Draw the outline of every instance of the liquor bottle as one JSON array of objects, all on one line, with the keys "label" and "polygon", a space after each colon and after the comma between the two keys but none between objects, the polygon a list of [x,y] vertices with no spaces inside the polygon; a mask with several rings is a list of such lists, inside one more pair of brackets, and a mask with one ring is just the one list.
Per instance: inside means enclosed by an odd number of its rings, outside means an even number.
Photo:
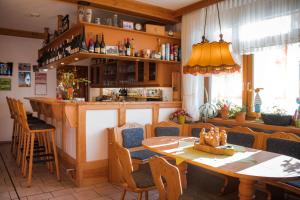
[{"label": "liquor bottle", "polygon": [[170,60],[173,61],[174,59],[174,48],[173,44],[170,44]]},{"label": "liquor bottle", "polygon": [[170,43],[166,43],[165,46],[165,60],[169,61],[170,59]]},{"label": "liquor bottle", "polygon": [[104,35],[102,32],[102,37],[100,45],[100,53],[102,54],[106,54],[106,49],[104,39]]},{"label": "liquor bottle", "polygon": [[166,51],[165,48],[166,50],[166,45],[164,44],[162,44],[161,47],[161,59],[164,60],[166,59]]},{"label": "liquor bottle", "polygon": [[133,56],[134,58],[135,54],[134,41],[134,39],[132,38],[130,43],[131,49],[131,56]]},{"label": "liquor bottle", "polygon": [[92,38],[90,38],[89,41],[89,52],[93,53],[94,51],[94,42]]},{"label": "liquor bottle", "polygon": [[127,38],[126,49],[126,56],[130,56],[131,54],[131,47],[129,38]]},{"label": "liquor bottle", "polygon": [[94,50],[95,53],[100,53],[100,44],[98,39],[98,35],[96,35],[96,40]]}]

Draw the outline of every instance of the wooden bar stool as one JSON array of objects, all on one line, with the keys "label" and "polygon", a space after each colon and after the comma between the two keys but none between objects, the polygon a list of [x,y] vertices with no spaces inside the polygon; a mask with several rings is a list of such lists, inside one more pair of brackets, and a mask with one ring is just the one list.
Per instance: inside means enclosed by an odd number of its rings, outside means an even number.
[{"label": "wooden bar stool", "polygon": [[18,136],[18,125],[16,117],[16,113],[14,113],[14,110],[12,106],[12,99],[8,97],[6,97],[7,103],[9,108],[11,119],[13,119],[13,129],[12,136],[11,147],[11,151],[14,155],[15,154]]},{"label": "wooden bar stool", "polygon": [[[32,171],[33,163],[48,163],[48,167],[50,168],[50,171],[52,171],[52,163],[54,160],[56,171],[57,179],[60,180],[59,165],[58,161],[56,145],[55,140],[55,127],[51,125],[44,122],[42,123],[29,123],[22,101],[17,101],[17,107],[20,121],[22,125],[23,133],[23,141],[22,141],[24,149],[22,155],[22,171],[23,175],[26,175],[27,168],[28,166],[28,187],[32,186],[31,185],[32,179]],[[38,141],[38,144],[43,143],[45,147],[45,152],[35,152],[34,149],[36,142],[34,141]]]}]

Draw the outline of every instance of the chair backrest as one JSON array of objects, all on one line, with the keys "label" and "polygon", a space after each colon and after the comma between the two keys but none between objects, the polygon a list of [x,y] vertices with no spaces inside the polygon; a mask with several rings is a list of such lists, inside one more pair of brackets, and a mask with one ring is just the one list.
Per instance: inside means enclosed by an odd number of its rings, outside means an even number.
[{"label": "chair backrest", "polygon": [[174,122],[170,121],[161,121],[163,122],[158,122],[160,123],[149,125],[151,124],[146,125],[146,129],[147,135],[151,137],[164,136],[183,136],[183,126]]},{"label": "chair backrest", "polygon": [[[165,159],[161,157],[152,157],[149,162],[154,182],[159,191],[159,199],[162,200],[178,200],[179,198],[182,193],[182,188],[181,184],[180,175],[178,168],[172,165]],[[165,180],[166,184],[163,184]]]},{"label": "chair backrest", "polygon": [[12,106],[12,99],[6,96],[6,98],[9,109],[12,120],[13,119],[15,118]]},{"label": "chair backrest", "polygon": [[112,142],[115,142],[127,148],[132,148],[137,147],[142,145],[141,143],[144,138],[148,138],[147,137],[144,126],[140,124],[136,123],[128,123],[120,127],[118,127],[111,129],[110,134],[112,134]]},{"label": "chair backrest", "polygon": [[283,154],[289,156],[296,157],[294,158],[300,159],[300,137],[292,133],[276,132],[277,133],[270,134],[266,137],[264,146],[264,150],[276,153]]},{"label": "chair backrest", "polygon": [[208,123],[197,123],[195,124],[185,124],[184,127],[184,131],[186,136],[199,137],[201,131],[204,127],[206,131],[210,130],[210,128],[213,128],[217,127],[212,124]]},{"label": "chair backrest", "polygon": [[256,148],[257,144],[257,141],[258,133],[253,131],[250,129],[246,127],[237,126],[237,127],[226,129],[227,135],[227,141],[228,143],[238,145],[247,147],[252,148]]},{"label": "chair backrest", "polygon": [[116,154],[118,163],[120,170],[121,173],[120,174],[122,177],[122,179],[128,187],[133,189],[136,188],[136,185],[134,180],[132,176],[133,168],[129,150],[121,146],[120,144],[116,143],[114,145],[114,149]]},{"label": "chair backrest", "polygon": [[27,117],[26,110],[23,104],[20,100],[15,100],[15,102],[14,102],[16,110],[18,114],[17,113],[19,120],[19,121],[21,124],[22,128],[24,128],[24,129],[29,131],[30,130],[29,127],[27,120]]}]

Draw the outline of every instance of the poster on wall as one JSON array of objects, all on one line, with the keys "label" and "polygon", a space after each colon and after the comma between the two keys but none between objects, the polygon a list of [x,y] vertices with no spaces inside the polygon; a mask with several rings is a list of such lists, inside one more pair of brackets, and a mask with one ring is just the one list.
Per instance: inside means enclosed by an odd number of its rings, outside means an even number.
[{"label": "poster on wall", "polygon": [[19,88],[20,87],[31,87],[31,72],[19,72],[18,77]]},{"label": "poster on wall", "polygon": [[6,63],[0,62],[0,76],[12,76],[13,72],[13,64],[12,62],[8,62]]},{"label": "poster on wall", "polygon": [[10,91],[11,89],[11,79],[9,78],[0,78],[0,91]]},{"label": "poster on wall", "polygon": [[35,95],[47,95],[47,73],[35,73]]},{"label": "poster on wall", "polygon": [[20,63],[19,62],[18,67],[19,72],[22,71],[31,71],[31,64],[29,63]]}]

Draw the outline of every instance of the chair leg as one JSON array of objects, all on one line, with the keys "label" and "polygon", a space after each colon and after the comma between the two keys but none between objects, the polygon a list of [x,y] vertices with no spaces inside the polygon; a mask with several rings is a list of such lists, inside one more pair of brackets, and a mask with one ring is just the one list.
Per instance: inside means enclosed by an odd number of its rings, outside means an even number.
[{"label": "chair leg", "polygon": [[138,194],[138,200],[142,200],[142,192],[141,192],[139,193]]},{"label": "chair leg", "polygon": [[145,191],[145,200],[148,200],[149,198],[149,192],[147,191]]},{"label": "chair leg", "polygon": [[55,162],[56,168],[57,180],[60,180],[60,171],[59,166],[57,153],[57,149],[55,141],[55,131],[52,131],[52,135],[51,133],[52,139],[53,151]]},{"label": "chair leg", "polygon": [[[31,138],[30,141],[30,152],[29,167],[28,179],[27,183],[27,187],[30,187],[32,182],[32,175],[33,159],[34,143],[35,137],[35,133],[30,133]],[[25,157],[25,161],[26,163],[26,159]]]},{"label": "chair leg", "polygon": [[[20,166],[22,157],[22,154],[21,149],[23,144],[23,140],[25,136],[23,135],[26,133],[24,133],[22,128],[20,126],[19,128],[19,133],[17,153],[17,165]],[[23,145],[23,153],[25,149],[25,148]]]},{"label": "chair leg", "polygon": [[[46,144],[48,147],[47,146],[48,149],[48,153],[51,154],[52,152],[51,144],[51,140],[49,134],[46,134],[45,138],[46,136]],[[50,173],[53,173],[53,163],[51,160],[49,163],[49,169]]]},{"label": "chair leg", "polygon": [[22,174],[24,178],[26,176],[27,168],[27,163],[28,165],[26,157],[29,155],[30,141],[30,135],[28,134],[27,136],[27,134],[23,136],[24,138],[22,143],[23,147],[22,157],[21,162],[22,160],[21,164]]},{"label": "chair leg", "polygon": [[16,122],[14,119],[13,126],[12,136],[11,147],[11,152],[14,153],[15,142],[16,138]]},{"label": "chair leg", "polygon": [[128,190],[124,189],[121,196],[121,200],[124,200],[125,198],[125,196],[127,191]]}]

